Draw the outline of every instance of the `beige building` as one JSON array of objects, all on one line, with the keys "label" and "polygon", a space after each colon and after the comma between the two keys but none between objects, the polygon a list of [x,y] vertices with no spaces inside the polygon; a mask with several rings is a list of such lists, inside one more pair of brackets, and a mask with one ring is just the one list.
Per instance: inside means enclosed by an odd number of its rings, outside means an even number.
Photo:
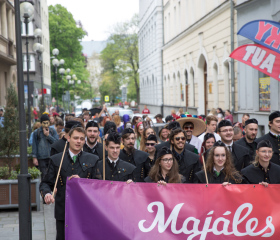
[{"label": "beige building", "polygon": [[[170,114],[171,109],[177,110],[181,107],[186,110],[191,114],[206,114],[213,108],[231,109],[231,86],[230,65],[231,41],[230,0],[164,0],[164,38],[163,55],[164,115]],[[235,45],[236,48],[236,24],[234,24]],[[235,93],[236,98],[238,93]]]},{"label": "beige building", "polygon": [[12,82],[16,86],[16,78],[17,80],[16,71],[16,54],[15,43],[16,45],[15,36],[15,14],[14,10],[13,1],[4,0],[0,0],[0,107],[5,106],[6,102],[5,96],[6,96],[7,89]]}]

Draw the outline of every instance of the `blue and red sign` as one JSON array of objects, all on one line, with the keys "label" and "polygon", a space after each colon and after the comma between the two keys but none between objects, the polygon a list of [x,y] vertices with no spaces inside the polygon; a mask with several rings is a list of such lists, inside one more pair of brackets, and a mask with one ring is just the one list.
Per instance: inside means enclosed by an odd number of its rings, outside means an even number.
[{"label": "blue and red sign", "polygon": [[280,23],[268,20],[257,20],[246,23],[239,31],[238,34],[243,36],[261,45],[271,49],[272,50],[280,54]]}]

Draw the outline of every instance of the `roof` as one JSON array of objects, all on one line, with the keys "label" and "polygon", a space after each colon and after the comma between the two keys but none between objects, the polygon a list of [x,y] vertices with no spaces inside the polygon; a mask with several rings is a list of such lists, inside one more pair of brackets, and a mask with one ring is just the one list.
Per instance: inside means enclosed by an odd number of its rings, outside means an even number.
[{"label": "roof", "polygon": [[93,53],[96,53],[100,54],[105,47],[106,49],[107,43],[107,41],[82,41],[81,44],[83,48],[82,51],[82,53],[87,55],[87,57],[91,57]]}]

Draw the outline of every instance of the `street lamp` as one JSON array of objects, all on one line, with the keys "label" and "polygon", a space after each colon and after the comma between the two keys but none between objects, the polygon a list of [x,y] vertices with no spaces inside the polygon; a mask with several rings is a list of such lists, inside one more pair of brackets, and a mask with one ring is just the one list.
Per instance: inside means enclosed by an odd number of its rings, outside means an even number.
[{"label": "street lamp", "polygon": [[[56,111],[58,112],[59,111],[58,104],[58,93],[57,78],[57,68],[59,65],[59,60],[55,58],[52,60],[52,64],[54,67],[54,71],[56,86],[56,99],[57,107]],[[53,49],[53,51],[52,52],[55,57],[59,54],[59,50],[57,49]]]},{"label": "street lamp", "polygon": [[[39,39],[38,40],[38,43],[35,43],[33,46],[33,51],[37,53],[38,55],[38,60],[40,64],[41,83],[41,87],[42,101],[42,106],[39,107],[43,107],[45,106],[44,101],[44,93],[43,78],[42,61],[42,54],[44,50],[44,48],[42,44],[41,43],[40,44],[42,35],[42,30],[40,28],[36,28],[38,29],[35,29],[34,34],[35,38]],[[46,109],[41,109],[41,112],[44,112],[45,110]]]},{"label": "street lamp", "polygon": [[20,4],[20,10],[21,20],[25,23],[26,39],[26,53],[27,71],[27,79],[28,97],[28,139],[30,138],[31,132],[31,108],[30,110],[31,102],[30,92],[29,73],[29,66],[30,60],[29,62],[28,44],[29,44],[28,39],[28,23],[33,20],[34,14],[34,8],[32,4],[28,2],[24,2]]},{"label": "street lamp", "polygon": [[[75,89],[76,91],[75,86],[76,80],[75,82],[76,78],[76,75],[74,74],[72,75],[73,79],[74,80],[70,81],[70,84],[73,84],[74,88],[74,113],[75,111],[76,104],[75,93],[76,92]],[[77,80],[77,84],[80,84],[81,82],[81,80]]]},{"label": "street lamp", "polygon": [[[64,96],[63,98],[64,94],[64,83],[63,78],[65,71],[65,69],[64,68],[60,68],[59,70],[60,76],[61,74],[62,86],[63,90],[62,95],[62,104],[64,110]],[[60,63],[63,63],[64,65],[64,60],[62,59],[61,58]]]}]

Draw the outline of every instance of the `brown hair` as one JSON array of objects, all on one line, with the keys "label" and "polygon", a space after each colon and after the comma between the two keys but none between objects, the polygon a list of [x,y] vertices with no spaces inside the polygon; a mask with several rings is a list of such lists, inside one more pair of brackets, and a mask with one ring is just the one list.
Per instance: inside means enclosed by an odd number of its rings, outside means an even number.
[{"label": "brown hair", "polygon": [[113,116],[113,120],[118,128],[119,124],[120,126],[121,120],[121,119],[119,115],[115,115]]},{"label": "brown hair", "polygon": [[145,138],[146,132],[148,129],[152,129],[154,133],[155,137],[156,136],[156,132],[155,131],[152,127],[147,127],[149,128],[145,128],[143,132],[143,137],[141,137],[140,145],[140,149],[141,151],[145,151],[146,149],[145,145],[147,141],[146,136]]},{"label": "brown hair", "polygon": [[55,126],[63,126],[64,128],[64,123],[62,119],[58,117],[57,119],[56,117]]},{"label": "brown hair", "polygon": [[233,164],[233,162],[231,154],[225,146],[213,146],[210,151],[207,157],[206,166],[205,165],[207,173],[213,173],[214,163],[214,152],[217,147],[221,147],[225,149],[226,155],[226,160],[225,162],[223,171],[225,175],[225,181],[229,181],[231,179],[235,181],[236,183],[240,183],[242,181],[241,178],[242,178],[238,171],[235,168]]},{"label": "brown hair", "polygon": [[211,121],[214,121],[218,122],[218,120],[216,116],[212,115],[208,115],[206,118],[206,124],[209,125]]},{"label": "brown hair", "polygon": [[185,138],[187,138],[186,132],[182,129],[181,128],[177,128],[173,130],[172,129],[169,136],[169,140],[170,144],[172,144],[171,141],[173,140],[174,142],[174,136],[182,132],[183,133]]},{"label": "brown hair", "polygon": [[[182,175],[179,174],[179,169],[178,164],[172,153],[173,163],[172,167],[170,170],[168,174],[169,179],[169,183],[181,183]],[[161,178],[161,167],[159,164],[161,160],[165,155],[162,156],[156,159],[154,166],[150,169],[149,176],[154,182],[158,182]]]},{"label": "brown hair", "polygon": [[85,131],[83,127],[74,127],[76,128],[72,128],[69,132],[69,134],[70,138],[74,131],[76,131],[82,133],[85,135],[86,135]]}]

